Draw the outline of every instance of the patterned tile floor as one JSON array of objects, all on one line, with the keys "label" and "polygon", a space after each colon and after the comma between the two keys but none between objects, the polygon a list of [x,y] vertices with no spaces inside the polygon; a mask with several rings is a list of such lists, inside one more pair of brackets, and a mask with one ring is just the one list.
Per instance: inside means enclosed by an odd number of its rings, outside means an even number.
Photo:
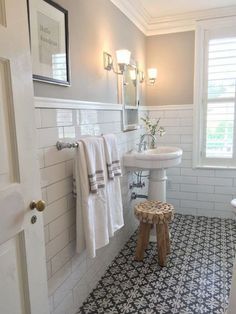
[{"label": "patterned tile floor", "polygon": [[232,271],[236,240],[236,224],[233,220],[225,219],[176,215],[171,227],[172,246],[168,261],[167,266],[161,269],[157,263],[156,258],[155,243],[150,243],[143,262],[137,262],[133,259],[136,242],[137,234],[133,235],[108,269],[105,274],[79,310],[80,314],[104,313],[108,314],[123,313],[132,313],[149,314],[154,313],[165,314],[176,313],[180,314],[201,313],[223,314],[227,307]]}]

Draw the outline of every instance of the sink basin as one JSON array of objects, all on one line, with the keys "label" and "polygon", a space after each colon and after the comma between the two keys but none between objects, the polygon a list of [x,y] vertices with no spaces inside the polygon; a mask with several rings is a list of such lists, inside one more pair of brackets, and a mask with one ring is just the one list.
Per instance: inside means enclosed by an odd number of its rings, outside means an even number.
[{"label": "sink basin", "polygon": [[133,152],[125,154],[123,158],[124,166],[132,168],[136,168],[145,170],[164,169],[178,165],[181,161],[183,150],[177,147],[167,146],[159,146],[159,147],[141,152]]}]

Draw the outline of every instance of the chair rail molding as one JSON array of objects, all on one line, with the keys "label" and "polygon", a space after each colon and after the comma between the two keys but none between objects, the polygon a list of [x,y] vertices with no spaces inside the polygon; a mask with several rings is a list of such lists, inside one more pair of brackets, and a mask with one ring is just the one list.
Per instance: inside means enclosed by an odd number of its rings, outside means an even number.
[{"label": "chair rail molding", "polygon": [[122,111],[123,109],[123,105],[121,104],[113,103],[109,103],[95,102],[78,100],[68,99],[46,98],[48,97],[34,97],[34,104],[35,108],[41,108],[62,109],[77,109],[98,110],[103,110]]},{"label": "chair rail molding", "polygon": [[168,105],[150,106],[140,106],[139,109],[141,111],[155,111],[178,110],[189,110],[193,109],[193,104],[182,104],[176,105],[172,104],[174,105]]}]

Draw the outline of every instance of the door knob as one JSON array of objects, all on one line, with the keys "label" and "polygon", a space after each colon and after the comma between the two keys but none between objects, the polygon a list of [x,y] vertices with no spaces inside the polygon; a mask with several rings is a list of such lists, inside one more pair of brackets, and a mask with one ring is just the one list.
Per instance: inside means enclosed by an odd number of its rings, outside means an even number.
[{"label": "door knob", "polygon": [[40,212],[44,211],[45,207],[46,207],[46,203],[42,200],[38,200],[40,201],[32,201],[30,204],[30,209],[36,209]]}]

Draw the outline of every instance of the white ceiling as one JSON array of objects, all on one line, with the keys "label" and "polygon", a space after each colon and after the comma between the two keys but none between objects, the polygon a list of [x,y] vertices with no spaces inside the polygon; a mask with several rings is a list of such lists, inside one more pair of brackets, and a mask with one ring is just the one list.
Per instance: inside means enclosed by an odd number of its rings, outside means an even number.
[{"label": "white ceiling", "polygon": [[196,11],[208,10],[210,9],[231,6],[236,4],[236,0],[137,0],[128,0],[134,5],[140,2],[140,4],[145,10],[150,17],[163,17],[171,15],[183,14]]},{"label": "white ceiling", "polygon": [[236,0],[110,0],[114,4],[147,36],[185,31],[194,30],[196,25],[197,20],[230,16],[236,16]]}]

